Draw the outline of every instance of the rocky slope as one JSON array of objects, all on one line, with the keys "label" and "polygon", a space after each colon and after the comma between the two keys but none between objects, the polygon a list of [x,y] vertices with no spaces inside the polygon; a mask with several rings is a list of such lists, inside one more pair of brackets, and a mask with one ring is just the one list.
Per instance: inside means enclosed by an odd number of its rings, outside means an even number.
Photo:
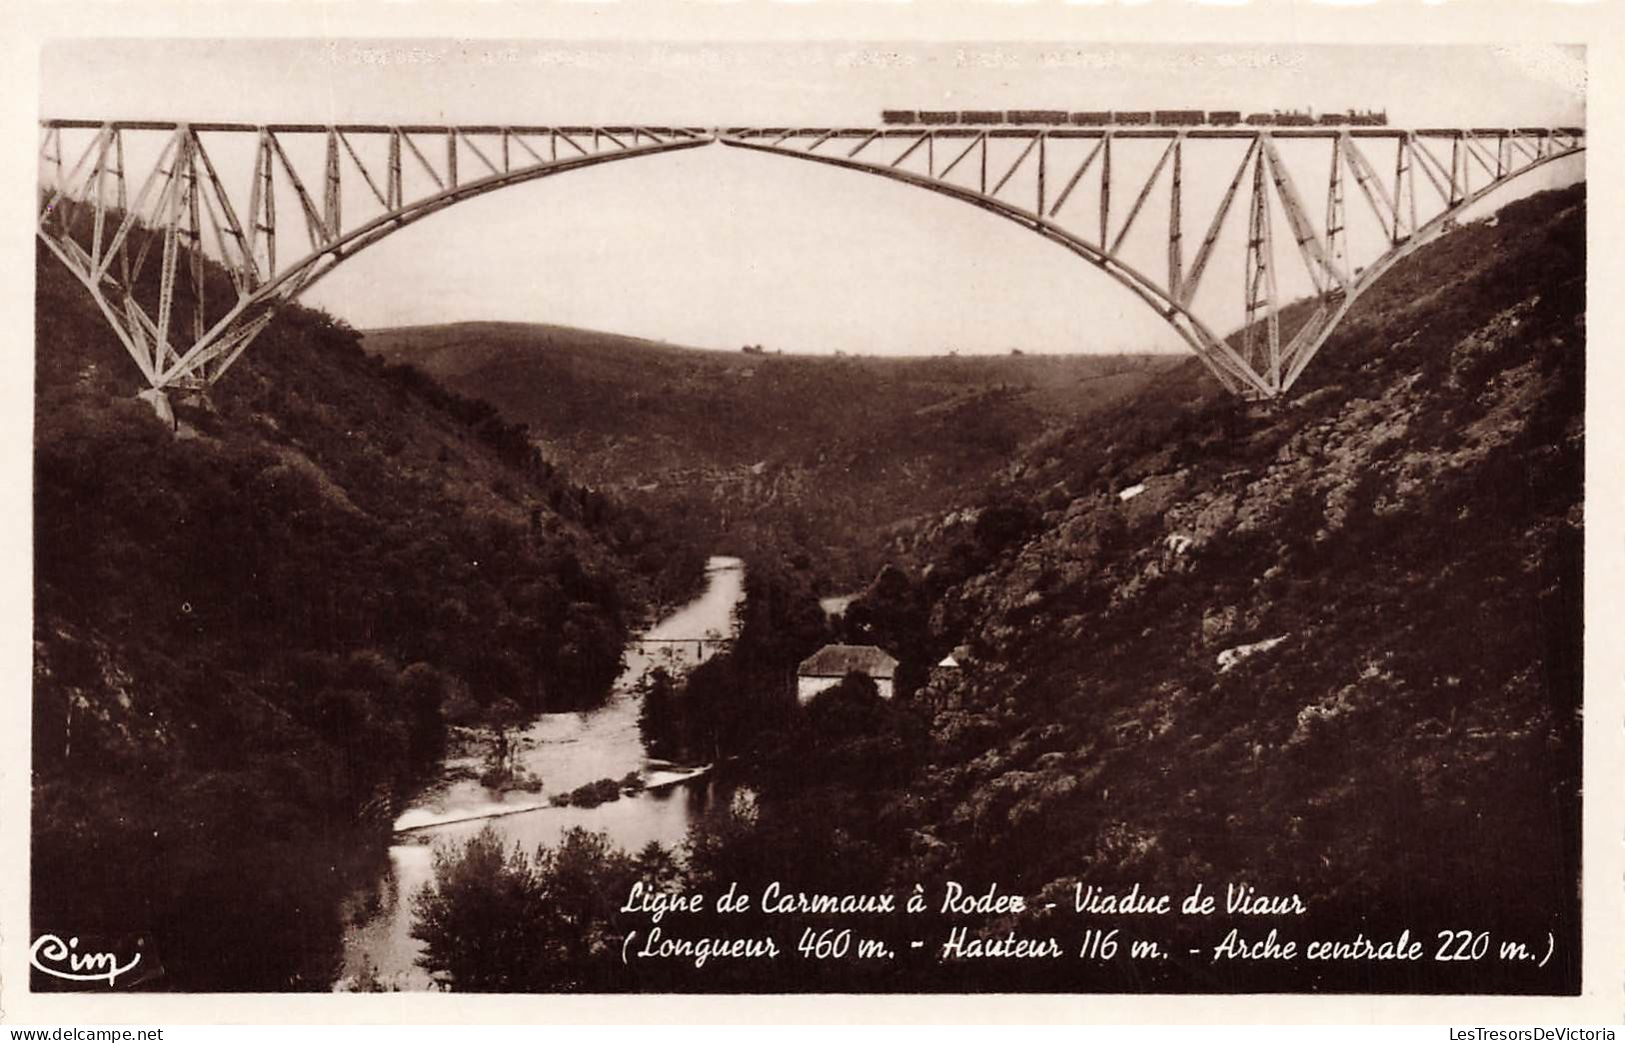
[{"label": "rocky slope", "polygon": [[[1183,893],[1237,882],[1304,897],[1309,916],[1258,920],[1301,937],[1410,930],[1434,948],[1437,930],[1472,929],[1556,946],[1553,965],[1537,974],[1503,964],[1452,975],[1452,966],[1263,969],[1236,964],[1157,971],[1124,985],[1569,991],[1577,986],[1585,323],[1585,196],[1581,186],[1524,200],[1417,253],[1365,297],[1292,394],[1278,405],[1245,404],[1220,395],[1193,364],[1098,418],[1031,445],[978,507],[949,513],[892,548],[902,558],[929,561],[912,599],[892,597],[869,631],[897,637],[917,664],[968,645],[964,669],[933,671],[914,701],[931,719],[935,762],[892,810],[914,830],[914,853],[899,879],[936,874],[991,881],[1067,903],[1075,882]],[[1215,943],[1194,928],[1190,945]]]}]

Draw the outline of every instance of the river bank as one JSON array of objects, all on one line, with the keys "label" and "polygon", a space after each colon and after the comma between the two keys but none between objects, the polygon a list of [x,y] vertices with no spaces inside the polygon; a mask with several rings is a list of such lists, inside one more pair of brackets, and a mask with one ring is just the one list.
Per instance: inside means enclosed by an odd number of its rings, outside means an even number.
[{"label": "river bank", "polygon": [[[638,725],[641,682],[655,668],[682,673],[734,634],[735,610],[744,598],[744,564],[737,558],[715,556],[708,560],[706,588],[699,597],[661,619],[628,644],[624,668],[604,704],[590,710],[540,715],[520,735],[517,760],[525,772],[542,780],[535,791],[494,791],[478,782],[480,754],[468,747],[452,753],[442,764],[438,778],[397,817],[386,870],[353,898],[347,911],[342,973],[335,989],[352,989],[358,979],[374,977],[387,988],[430,989],[433,983],[415,963],[421,944],[411,937],[411,896],[432,879],[434,845],[459,843],[489,824],[525,851],[556,842],[567,830],[578,827],[605,833],[614,844],[634,852],[652,841],[672,847],[682,842],[691,823],[718,799],[727,799],[730,785],[715,778],[708,764],[676,764],[648,755]],[[590,807],[555,804],[553,799],[604,779],[618,780],[634,776],[642,788]]]}]

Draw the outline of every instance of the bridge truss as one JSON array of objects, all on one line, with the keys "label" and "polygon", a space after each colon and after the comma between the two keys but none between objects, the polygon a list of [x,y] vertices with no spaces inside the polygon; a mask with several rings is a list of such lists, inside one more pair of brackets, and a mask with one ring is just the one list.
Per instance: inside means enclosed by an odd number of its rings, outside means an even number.
[{"label": "bridge truss", "polygon": [[[42,123],[40,238],[83,283],[153,389],[207,386],[220,378],[276,313],[341,263],[395,231],[467,199],[569,170],[715,144],[869,173],[977,206],[1060,244],[1129,289],[1171,325],[1225,387],[1246,397],[1269,398],[1289,390],[1361,293],[1398,261],[1450,227],[1460,213],[1513,178],[1585,149],[1583,128],[1402,129],[1366,127],[1251,128],[797,127],[273,125],[49,120]],[[1313,200],[1298,188],[1313,177]]]}]

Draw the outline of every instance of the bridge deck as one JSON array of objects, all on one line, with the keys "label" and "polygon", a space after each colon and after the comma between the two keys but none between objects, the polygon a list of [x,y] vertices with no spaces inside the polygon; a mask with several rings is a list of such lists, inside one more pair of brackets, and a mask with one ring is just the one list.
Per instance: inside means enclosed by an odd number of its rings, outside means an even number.
[{"label": "bridge deck", "polygon": [[1118,138],[1252,139],[1262,132],[1277,138],[1396,138],[1412,135],[1433,138],[1456,138],[1469,134],[1477,136],[1515,135],[1526,136],[1572,135],[1585,133],[1582,127],[1552,127],[1419,128],[1356,126],[1235,126],[1231,127],[1120,125],[1080,127],[937,125],[866,127],[812,126],[806,127],[760,126],[707,127],[639,124],[581,125],[314,124],[308,123],[259,124],[236,122],[201,122],[129,120],[42,119],[43,127],[66,129],[174,130],[183,124],[198,132],[257,132],[263,129],[276,134],[325,134],[332,129],[347,134],[403,133],[416,134],[504,134],[534,135],[552,133],[589,134],[595,131],[630,135],[635,129],[660,134],[759,136],[862,138],[918,137],[928,133],[940,138],[1024,138],[1040,135],[1056,139],[1097,139],[1109,134]]}]

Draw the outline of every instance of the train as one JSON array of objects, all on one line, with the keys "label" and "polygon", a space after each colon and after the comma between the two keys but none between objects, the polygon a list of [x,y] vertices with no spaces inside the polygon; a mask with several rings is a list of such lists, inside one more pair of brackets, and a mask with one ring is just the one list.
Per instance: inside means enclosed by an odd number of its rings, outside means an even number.
[{"label": "train", "polygon": [[1311,110],[1275,110],[1244,115],[1240,110],[1165,109],[1149,110],[1071,110],[1049,109],[973,110],[944,110],[886,109],[880,114],[885,125],[930,126],[956,125],[971,126],[1074,126],[1093,127],[1116,126],[1279,126],[1292,127],[1321,126],[1387,126],[1387,111],[1367,110],[1315,115]]}]

